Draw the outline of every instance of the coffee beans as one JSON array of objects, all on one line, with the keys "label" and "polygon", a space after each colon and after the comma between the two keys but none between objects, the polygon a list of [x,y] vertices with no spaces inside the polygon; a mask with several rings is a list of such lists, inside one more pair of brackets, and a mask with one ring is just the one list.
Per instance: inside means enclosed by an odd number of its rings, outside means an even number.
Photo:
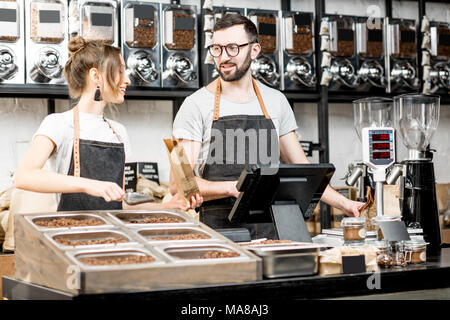
[{"label": "coffee beans", "polygon": [[152,256],[129,255],[126,256],[113,256],[93,257],[79,258],[78,260],[84,264],[97,266],[104,265],[113,265],[134,264],[154,262],[155,260]]},{"label": "coffee beans", "polygon": [[209,259],[226,258],[239,257],[240,255],[239,253],[232,251],[227,251],[225,252],[221,251],[217,251],[213,250],[205,253],[201,258],[202,259]]},{"label": "coffee beans", "polygon": [[192,18],[192,16],[187,14],[173,13],[173,43],[167,43],[165,44],[168,49],[179,50],[190,50],[194,47],[195,43],[195,30],[175,30],[175,22],[176,18]]},{"label": "coffee beans", "polygon": [[103,221],[96,219],[89,218],[83,219],[64,218],[58,217],[59,218],[55,218],[48,220],[41,220],[35,221],[35,224],[41,227],[50,228],[63,228],[68,227],[68,228],[72,227],[91,226],[103,225],[104,223]]},{"label": "coffee beans", "polygon": [[[35,3],[31,3],[31,16],[30,27],[31,29],[30,36],[33,41],[37,43],[42,43],[57,44],[61,43],[64,39],[64,34],[63,23],[59,24],[55,23],[48,26],[43,27],[40,23],[40,15],[38,5],[40,4],[37,2]],[[55,30],[55,27],[61,27],[61,30]],[[55,37],[54,35],[60,35]]]},{"label": "coffee beans", "polygon": [[[411,41],[411,39],[408,39],[408,41],[404,41],[407,39],[402,39],[403,36],[400,38],[399,51],[400,52],[392,54],[392,58],[397,59],[412,59],[415,57],[416,53],[416,43],[415,41]],[[400,28],[400,34],[405,35],[408,34],[410,38],[414,33],[415,32],[408,28]]]},{"label": "coffee beans", "polygon": [[[261,34],[261,32],[258,36],[259,42],[261,46],[262,50],[260,50],[264,53],[273,53],[276,49],[277,43],[277,39],[276,35],[269,35]],[[273,25],[276,29],[276,19],[275,17],[265,16],[259,16],[258,15],[257,20],[258,25],[261,23]]]},{"label": "coffee beans", "polygon": [[63,236],[55,236],[54,240],[59,243],[66,246],[94,245],[105,244],[112,244],[123,243],[128,242],[128,240],[121,238],[109,238],[105,239],[89,240],[75,240],[69,239]]},{"label": "coffee beans", "polygon": [[[442,43],[439,41],[438,45],[437,50],[438,59],[447,60],[450,58],[450,43]],[[448,39],[450,38],[450,29],[446,28],[438,28],[438,34],[440,39],[444,37]]]},{"label": "coffee beans", "polygon": [[151,19],[138,19],[138,23],[133,28],[133,37],[132,41],[127,41],[126,44],[131,47],[146,48],[153,48],[156,44],[157,39],[155,26],[157,22],[156,19],[152,21]]},{"label": "coffee beans", "polygon": [[[294,32],[294,30],[292,30],[293,34],[293,49],[290,49],[286,50],[288,53],[293,54],[309,54],[311,53],[313,49],[312,38],[312,33],[310,27],[311,26],[298,26],[297,28],[297,32]],[[290,32],[289,30],[286,32]]]},{"label": "coffee beans", "polygon": [[135,224],[144,223],[180,223],[184,222],[184,220],[179,218],[167,217],[157,217],[155,218],[146,218],[141,220],[131,219],[123,219],[125,222],[130,223],[137,223]]},{"label": "coffee beans", "polygon": [[149,240],[165,241],[176,240],[194,240],[207,239],[211,238],[207,235],[201,234],[184,234],[180,235],[164,237],[148,237]]}]

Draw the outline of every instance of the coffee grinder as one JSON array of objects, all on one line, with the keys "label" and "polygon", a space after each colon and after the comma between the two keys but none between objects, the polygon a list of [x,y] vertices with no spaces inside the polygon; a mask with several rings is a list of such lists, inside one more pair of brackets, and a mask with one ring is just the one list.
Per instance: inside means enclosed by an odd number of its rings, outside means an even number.
[{"label": "coffee grinder", "polygon": [[423,229],[424,240],[429,243],[430,248],[438,248],[441,244],[441,235],[437,202],[434,169],[432,160],[433,156],[429,147],[431,139],[438,125],[440,106],[440,97],[436,95],[418,94],[405,94],[394,97],[394,115],[396,127],[399,132],[404,144],[408,150],[408,157],[398,166],[393,170],[388,178],[389,183],[395,182],[396,178],[401,175],[401,202],[402,218],[408,228]]},{"label": "coffee grinder", "polygon": [[[369,187],[382,190],[386,169],[392,164],[395,157],[395,138],[393,132],[393,103],[392,99],[377,97],[371,97],[354,101],[353,105],[354,125],[359,139],[362,144],[363,154],[363,161],[356,161],[349,165],[349,171],[345,181],[348,186],[354,186],[358,181],[358,201],[366,202],[365,195],[368,186]],[[377,196],[377,200],[381,201],[377,208],[383,209],[382,200],[382,196]],[[382,195],[381,190],[377,193]],[[378,172],[376,176],[374,172]]]}]

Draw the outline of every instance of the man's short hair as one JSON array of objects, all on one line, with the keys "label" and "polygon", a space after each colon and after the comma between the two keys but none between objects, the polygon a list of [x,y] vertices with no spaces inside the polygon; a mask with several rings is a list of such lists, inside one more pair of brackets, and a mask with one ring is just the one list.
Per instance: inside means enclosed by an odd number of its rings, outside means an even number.
[{"label": "man's short hair", "polygon": [[226,29],[235,25],[243,25],[246,32],[248,36],[250,42],[258,42],[258,34],[257,29],[255,25],[251,20],[246,17],[239,14],[225,14],[222,18],[218,19],[215,25],[213,30],[214,32],[219,30]]}]

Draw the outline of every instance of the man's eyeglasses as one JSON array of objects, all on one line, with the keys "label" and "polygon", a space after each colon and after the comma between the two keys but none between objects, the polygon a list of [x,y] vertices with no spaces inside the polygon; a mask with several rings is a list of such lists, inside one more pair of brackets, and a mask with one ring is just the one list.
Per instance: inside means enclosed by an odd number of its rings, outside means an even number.
[{"label": "man's eyeglasses", "polygon": [[251,44],[255,43],[254,41],[243,44],[240,45],[233,43],[226,45],[223,46],[218,44],[213,44],[207,47],[211,55],[215,58],[216,58],[220,57],[223,51],[224,47],[229,57],[234,57],[238,55],[240,51],[240,48],[248,45]]}]

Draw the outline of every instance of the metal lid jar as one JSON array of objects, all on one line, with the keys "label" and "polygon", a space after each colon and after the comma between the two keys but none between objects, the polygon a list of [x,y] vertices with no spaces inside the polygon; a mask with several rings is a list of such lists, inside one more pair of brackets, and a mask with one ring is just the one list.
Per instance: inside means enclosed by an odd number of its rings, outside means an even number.
[{"label": "metal lid jar", "polygon": [[417,240],[413,240],[409,241],[405,241],[404,245],[405,251],[405,257],[407,262],[413,264],[418,264],[425,263],[426,261],[426,248],[427,244],[425,241]]},{"label": "metal lid jar", "polygon": [[350,217],[342,219],[341,226],[343,227],[343,231],[345,243],[349,244],[354,243],[364,242],[366,235],[366,222],[365,218],[361,217]]}]

